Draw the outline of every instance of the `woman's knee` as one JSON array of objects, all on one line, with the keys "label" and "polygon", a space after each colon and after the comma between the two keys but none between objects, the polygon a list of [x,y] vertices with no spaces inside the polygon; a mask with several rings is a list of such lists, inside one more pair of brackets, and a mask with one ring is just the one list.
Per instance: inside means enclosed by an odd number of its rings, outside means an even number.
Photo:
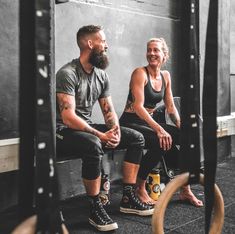
[{"label": "woman's knee", "polygon": [[132,146],[140,148],[144,148],[145,144],[145,139],[143,135],[143,134],[136,130],[131,128],[125,127],[121,127],[122,142],[124,142],[124,144],[128,144],[128,146]]},{"label": "woman's knee", "polygon": [[[136,134],[137,142],[139,143],[137,143],[142,149],[145,145],[145,139],[142,133],[138,132],[137,136]],[[136,130],[135,131],[136,133]]]}]

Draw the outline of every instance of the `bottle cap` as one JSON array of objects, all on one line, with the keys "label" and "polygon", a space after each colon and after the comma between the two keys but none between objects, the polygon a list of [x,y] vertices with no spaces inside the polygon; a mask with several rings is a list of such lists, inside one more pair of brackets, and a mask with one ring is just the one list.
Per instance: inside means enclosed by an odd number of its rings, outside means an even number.
[{"label": "bottle cap", "polygon": [[155,168],[151,170],[151,173],[154,174],[159,174],[160,173],[160,169],[156,168]]}]

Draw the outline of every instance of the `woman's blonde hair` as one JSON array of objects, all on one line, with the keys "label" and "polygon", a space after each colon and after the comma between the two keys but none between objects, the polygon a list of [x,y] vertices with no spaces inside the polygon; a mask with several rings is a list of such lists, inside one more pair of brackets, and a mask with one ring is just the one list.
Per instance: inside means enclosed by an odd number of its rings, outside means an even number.
[{"label": "woman's blonde hair", "polygon": [[169,49],[164,38],[150,38],[147,43],[147,48],[148,46],[151,42],[160,42],[162,46],[161,47],[162,50],[164,54],[165,58],[164,57],[164,62],[166,62],[169,58]]}]

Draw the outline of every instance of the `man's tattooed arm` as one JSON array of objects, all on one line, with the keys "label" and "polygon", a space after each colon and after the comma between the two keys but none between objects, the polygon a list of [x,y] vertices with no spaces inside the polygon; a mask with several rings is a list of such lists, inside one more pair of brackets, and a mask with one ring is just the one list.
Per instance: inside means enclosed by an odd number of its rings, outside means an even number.
[{"label": "man's tattooed arm", "polygon": [[72,104],[65,101],[61,100],[61,102],[59,102],[59,106],[60,112],[61,113],[65,110],[72,109]]},{"label": "man's tattooed arm", "polygon": [[75,112],[75,100],[73,96],[66,94],[61,93],[57,93],[57,102],[59,107],[60,113],[63,119],[63,115],[71,114],[71,113]]},{"label": "man's tattooed arm", "polygon": [[119,126],[119,122],[115,111],[110,97],[106,97],[108,98],[103,98],[99,101],[102,111],[104,118],[106,124],[109,129],[113,128],[115,126]]},{"label": "man's tattooed arm", "polygon": [[57,96],[57,101],[62,119],[64,124],[68,126],[70,128],[79,130],[87,132],[99,137],[103,134],[97,130],[93,128],[85,121],[83,119],[76,115],[75,110],[75,101],[74,96],[69,95],[60,93],[58,93]]}]

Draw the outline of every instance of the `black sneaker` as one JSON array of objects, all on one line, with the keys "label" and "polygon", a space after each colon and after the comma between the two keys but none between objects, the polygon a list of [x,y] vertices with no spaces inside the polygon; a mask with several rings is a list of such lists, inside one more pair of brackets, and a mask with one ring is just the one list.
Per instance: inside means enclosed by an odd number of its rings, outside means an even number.
[{"label": "black sneaker", "polygon": [[135,214],[142,216],[149,216],[153,214],[154,210],[154,205],[149,205],[144,203],[140,201],[138,197],[136,196],[134,188],[130,187],[129,186],[128,190],[124,190],[124,193],[121,201],[120,208],[120,212],[124,213]]},{"label": "black sneaker", "polygon": [[106,212],[100,200],[95,200],[97,201],[94,201],[91,207],[90,215],[89,219],[89,223],[94,226],[97,230],[102,231],[109,231],[117,229],[118,227],[117,223],[112,220]]}]

